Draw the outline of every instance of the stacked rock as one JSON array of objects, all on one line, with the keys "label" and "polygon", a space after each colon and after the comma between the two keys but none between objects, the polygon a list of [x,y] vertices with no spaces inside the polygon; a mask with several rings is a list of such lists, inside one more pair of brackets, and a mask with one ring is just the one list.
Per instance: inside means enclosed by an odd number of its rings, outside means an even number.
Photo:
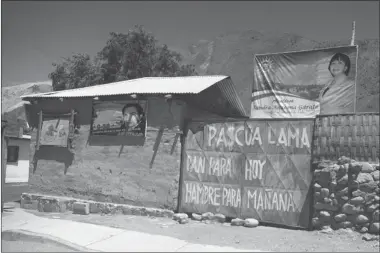
[{"label": "stacked rock", "polygon": [[378,214],[380,205],[379,200],[380,200],[379,193],[379,174],[378,165],[374,166],[366,162],[360,163],[352,163],[350,169],[350,182],[349,180],[350,198],[347,204],[355,206],[356,213],[348,217],[352,222],[356,230],[364,233],[368,232],[378,234],[379,232],[379,223]]},{"label": "stacked rock", "polygon": [[319,229],[325,226],[331,225],[332,221],[333,214],[339,209],[338,201],[339,197],[336,193],[337,188],[337,179],[338,171],[340,167],[328,161],[324,161],[319,164],[317,169],[314,172],[314,217],[312,221],[313,227]]},{"label": "stacked rock", "polygon": [[316,230],[328,226],[334,229],[347,228],[352,228],[363,233],[369,232],[379,234],[379,199],[379,165],[374,165],[364,162],[356,162],[346,157],[342,157],[335,163],[328,161],[324,161],[320,162],[314,172],[314,207],[313,226]]}]

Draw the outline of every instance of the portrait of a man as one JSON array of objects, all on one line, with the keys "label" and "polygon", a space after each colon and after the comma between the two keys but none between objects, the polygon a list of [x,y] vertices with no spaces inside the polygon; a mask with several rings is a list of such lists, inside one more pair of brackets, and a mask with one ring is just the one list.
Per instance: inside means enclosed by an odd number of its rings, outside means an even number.
[{"label": "portrait of a man", "polygon": [[141,133],[145,133],[145,128],[146,124],[145,121],[145,117],[143,109],[140,104],[136,103],[127,103],[122,109],[122,119],[121,130],[124,131],[129,131]]}]

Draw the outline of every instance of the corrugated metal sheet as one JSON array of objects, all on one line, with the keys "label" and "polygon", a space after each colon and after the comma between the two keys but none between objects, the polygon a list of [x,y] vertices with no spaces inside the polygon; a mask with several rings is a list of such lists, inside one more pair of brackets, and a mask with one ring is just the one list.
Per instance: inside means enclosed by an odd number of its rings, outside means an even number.
[{"label": "corrugated metal sheet", "polygon": [[199,76],[177,77],[148,77],[100,85],[82,88],[61,91],[28,95],[22,96],[21,99],[30,98],[50,98],[85,97],[108,96],[114,95],[135,94],[197,94],[204,90],[221,81],[230,77],[227,76],[216,75],[214,76]]},{"label": "corrugated metal sheet", "polygon": [[246,112],[244,107],[240,99],[234,84],[233,83],[231,79],[232,78],[227,78],[218,83],[218,87],[220,88],[222,93],[224,97],[228,102],[231,106],[231,108],[232,108],[236,110],[236,116],[240,115],[243,116],[248,116],[248,113]]}]

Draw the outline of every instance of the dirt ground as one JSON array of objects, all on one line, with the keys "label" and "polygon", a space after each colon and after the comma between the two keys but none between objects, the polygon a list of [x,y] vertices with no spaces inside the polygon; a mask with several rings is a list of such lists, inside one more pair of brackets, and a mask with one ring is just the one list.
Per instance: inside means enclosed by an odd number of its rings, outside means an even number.
[{"label": "dirt ground", "polygon": [[86,215],[75,215],[71,213],[40,213],[37,211],[28,211],[36,215],[48,218],[60,219],[64,219],[125,229],[153,234],[163,235],[173,237],[193,243],[233,247],[247,250],[252,249],[256,249],[266,251],[294,251],[298,252],[302,251],[313,252],[341,251],[346,252],[352,251],[361,252],[379,252],[379,237],[374,241],[365,241],[362,239],[363,235],[351,230],[342,230],[325,233],[320,231],[312,231],[294,230],[261,226],[254,228],[236,227],[232,226],[228,223],[220,224],[207,224],[195,221],[182,225],[168,218],[143,217],[139,216],[121,215],[100,215],[96,214]]}]

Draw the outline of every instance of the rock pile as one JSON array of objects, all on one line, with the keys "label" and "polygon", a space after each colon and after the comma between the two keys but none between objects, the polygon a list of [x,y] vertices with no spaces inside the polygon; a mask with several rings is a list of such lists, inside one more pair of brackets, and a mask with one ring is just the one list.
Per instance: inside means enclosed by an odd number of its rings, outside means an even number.
[{"label": "rock pile", "polygon": [[[199,221],[207,224],[218,223],[225,223],[226,221],[226,216],[220,213],[214,214],[210,212],[205,212],[207,213],[200,214],[192,213],[191,216],[192,220],[197,221]],[[236,218],[231,220],[231,226],[240,226],[249,227],[251,228],[256,227],[259,225],[259,221],[255,219],[250,218],[244,219]],[[189,222],[189,218],[187,214],[185,213],[177,213],[173,215],[173,220],[177,221],[181,224],[185,224]]]},{"label": "rock pile", "polygon": [[319,229],[328,226],[334,229],[347,228],[352,228],[362,233],[369,232],[375,234],[379,234],[379,209],[380,204],[379,189],[379,165],[372,165],[366,162],[358,162],[342,156],[336,163],[329,161],[323,161],[317,164],[314,173],[314,215],[312,221],[313,227]]}]

